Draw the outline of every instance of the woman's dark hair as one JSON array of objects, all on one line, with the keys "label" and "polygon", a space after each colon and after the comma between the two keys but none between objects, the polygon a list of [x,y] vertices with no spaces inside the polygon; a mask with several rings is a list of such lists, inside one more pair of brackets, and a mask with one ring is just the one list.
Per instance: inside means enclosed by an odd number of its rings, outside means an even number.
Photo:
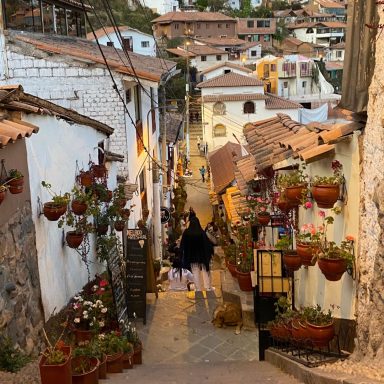
[{"label": "woman's dark hair", "polygon": [[172,264],[172,268],[175,269],[177,269],[180,276],[180,282],[182,279],[182,265],[181,261],[179,257],[175,257],[173,260]]}]

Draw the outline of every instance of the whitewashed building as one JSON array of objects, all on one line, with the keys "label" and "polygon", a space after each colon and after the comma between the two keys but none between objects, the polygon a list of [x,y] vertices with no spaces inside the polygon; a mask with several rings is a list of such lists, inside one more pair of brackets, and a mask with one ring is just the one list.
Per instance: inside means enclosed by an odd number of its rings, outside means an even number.
[{"label": "whitewashed building", "polygon": [[[136,29],[126,26],[118,26],[119,29],[124,49],[143,55],[150,56],[156,56],[156,47],[155,40],[152,35],[147,34]],[[116,33],[113,27],[106,27],[95,31],[95,34],[99,43],[103,45],[112,46],[112,45],[117,48],[122,49],[119,36]],[[94,34],[91,32],[87,34],[87,39],[96,42]]]},{"label": "whitewashed building", "polygon": [[242,75],[247,75],[252,74],[252,70],[251,70],[244,66],[236,64],[232,62],[224,62],[211,67],[210,67],[206,69],[200,73],[201,77],[201,81],[205,81],[221,75],[223,75],[231,72]]},{"label": "whitewashed building", "polygon": [[332,45],[328,48],[325,60],[330,61],[344,61],[345,49],[345,42],[343,42],[338,44]]},{"label": "whitewashed building", "polygon": [[274,95],[264,93],[264,83],[252,75],[247,75],[230,72],[219,76],[212,78],[197,85],[201,90],[202,119],[203,131],[203,140],[207,142],[209,148],[214,149],[225,144],[229,141],[245,144],[245,140],[243,134],[243,127],[247,124],[251,122],[277,116],[276,113],[283,112],[294,119],[298,119],[299,115],[300,104],[284,99]]},{"label": "whitewashed building", "polygon": [[[152,11],[161,15],[165,14],[169,12],[174,12],[179,10],[179,2],[176,0],[146,0],[145,2],[145,6],[151,9]],[[128,0],[131,1],[133,0]]]}]

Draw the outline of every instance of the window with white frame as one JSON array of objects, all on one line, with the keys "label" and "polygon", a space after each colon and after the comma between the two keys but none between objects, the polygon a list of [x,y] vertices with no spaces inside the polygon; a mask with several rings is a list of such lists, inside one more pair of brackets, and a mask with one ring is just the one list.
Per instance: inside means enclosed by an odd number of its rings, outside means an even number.
[{"label": "window with white frame", "polygon": [[225,125],[221,124],[216,124],[213,130],[213,136],[216,137],[225,137],[226,135],[226,129]]},{"label": "window with white frame", "polygon": [[141,47],[144,48],[148,48],[150,45],[149,41],[142,41],[141,43]]}]

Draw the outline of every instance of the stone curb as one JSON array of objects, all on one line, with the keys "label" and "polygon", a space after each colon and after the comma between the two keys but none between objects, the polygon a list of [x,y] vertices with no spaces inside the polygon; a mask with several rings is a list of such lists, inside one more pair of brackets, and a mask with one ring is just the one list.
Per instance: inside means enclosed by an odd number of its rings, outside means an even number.
[{"label": "stone curb", "polygon": [[379,384],[383,384],[383,382],[368,378],[359,376],[354,376],[340,372],[327,372],[318,368],[310,368],[283,356],[275,351],[269,349],[265,351],[265,360],[282,370],[282,371],[291,375],[306,384]]}]

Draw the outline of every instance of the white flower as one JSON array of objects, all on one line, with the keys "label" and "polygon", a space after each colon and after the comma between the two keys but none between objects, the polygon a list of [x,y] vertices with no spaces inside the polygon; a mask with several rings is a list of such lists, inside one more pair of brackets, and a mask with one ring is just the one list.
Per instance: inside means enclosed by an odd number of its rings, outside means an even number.
[{"label": "white flower", "polygon": [[98,285],[94,285],[92,288],[94,292],[95,291],[98,289]]},{"label": "white flower", "polygon": [[98,336],[99,340],[103,340],[105,338],[105,334],[99,334]]},{"label": "white flower", "polygon": [[105,307],[101,309],[101,313],[106,313],[107,311],[107,307],[106,309]]},{"label": "white flower", "polygon": [[124,324],[124,320],[122,318],[119,322],[122,324]]},{"label": "white flower", "polygon": [[104,305],[103,304],[101,300],[97,300],[95,304],[100,306]]},{"label": "white flower", "polygon": [[104,327],[104,325],[105,325],[103,321],[100,321],[99,324],[100,327]]},{"label": "white flower", "polygon": [[88,314],[84,314],[83,317],[84,319],[88,319]]},{"label": "white flower", "polygon": [[75,318],[74,321],[76,323],[80,323],[80,318]]},{"label": "white flower", "polygon": [[95,308],[97,307],[97,304],[93,304],[92,307]]},{"label": "white flower", "polygon": [[88,315],[88,311],[84,310],[83,313],[83,315]]},{"label": "white flower", "polygon": [[90,301],[86,301],[85,300],[84,305],[93,306],[93,303]]},{"label": "white flower", "polygon": [[90,322],[90,326],[93,326],[93,322]]}]

